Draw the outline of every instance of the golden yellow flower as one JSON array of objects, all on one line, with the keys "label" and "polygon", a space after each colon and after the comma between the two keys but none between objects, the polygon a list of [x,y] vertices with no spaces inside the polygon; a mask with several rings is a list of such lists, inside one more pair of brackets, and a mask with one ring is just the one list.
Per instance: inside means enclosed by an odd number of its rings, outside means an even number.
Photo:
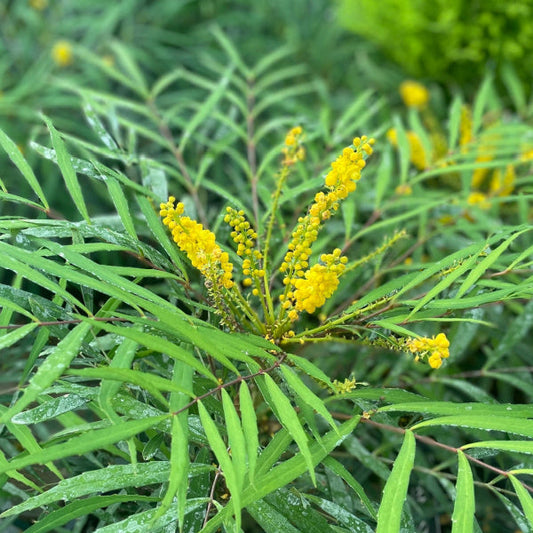
[{"label": "golden yellow flower", "polygon": [[296,126],[287,133],[282,151],[284,155],[283,166],[290,166],[305,159],[305,149],[302,145],[303,128],[299,126]]},{"label": "golden yellow flower", "polygon": [[429,100],[429,91],[424,85],[412,80],[407,80],[402,83],[399,88],[399,91],[403,101],[409,107],[420,109],[425,107]]},{"label": "golden yellow flower", "polygon": [[65,40],[58,40],[54,45],[51,52],[53,60],[58,66],[63,67],[68,66],[73,63],[73,52],[71,44]]},{"label": "golden yellow flower", "polygon": [[220,285],[227,289],[233,287],[232,274],[233,266],[229,261],[228,253],[222,251],[215,241],[215,234],[203,228],[203,225],[183,215],[184,209],[184,203],[179,203],[175,206],[175,198],[170,196],[168,202],[160,204],[160,214],[163,218],[163,223],[171,230],[173,238],[180,249],[185,252],[194,267],[202,273],[211,287]]},{"label": "golden yellow flower", "polygon": [[335,249],[332,254],[324,254],[320,257],[323,264],[316,264],[304,273],[304,278],[297,279],[294,283],[294,297],[296,311],[305,311],[312,314],[317,308],[321,307],[330,296],[334,293],[338,286],[339,282],[339,277],[345,269],[345,265],[347,261],[347,257],[341,257],[341,249]]},{"label": "golden yellow flower", "polygon": [[432,368],[439,368],[442,364],[442,359],[449,358],[449,341],[444,333],[439,333],[437,336],[432,338],[424,337],[408,339],[405,343],[410,352],[417,355],[417,359],[421,357],[425,357]]},{"label": "golden yellow flower", "polygon": [[468,197],[466,202],[470,205],[477,206],[484,210],[489,209],[491,204],[487,197],[484,193],[477,191],[473,191]]}]

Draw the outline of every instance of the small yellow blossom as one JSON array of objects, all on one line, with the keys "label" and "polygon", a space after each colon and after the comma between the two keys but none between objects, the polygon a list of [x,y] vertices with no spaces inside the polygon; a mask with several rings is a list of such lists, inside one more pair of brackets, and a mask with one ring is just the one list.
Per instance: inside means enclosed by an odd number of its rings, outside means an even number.
[{"label": "small yellow blossom", "polygon": [[489,209],[491,204],[487,197],[484,193],[477,191],[473,191],[468,197],[466,202],[470,205],[477,206],[484,210]]},{"label": "small yellow blossom", "polygon": [[[422,170],[426,169],[428,165],[428,157],[427,157],[422,143],[418,135],[414,131],[408,130],[406,134],[410,150],[410,160],[417,169]],[[394,147],[398,147],[397,131],[393,128],[392,128],[387,131],[386,137]]]},{"label": "small yellow blossom", "polygon": [[303,130],[301,126],[296,126],[287,133],[282,151],[284,155],[283,166],[290,166],[305,159],[305,149],[302,145]]},{"label": "small yellow blossom", "polygon": [[73,52],[71,44],[65,40],[58,40],[54,45],[51,52],[53,60],[58,66],[63,67],[70,66],[73,62]]},{"label": "small yellow blossom", "polygon": [[417,358],[426,357],[428,362],[431,367],[437,369],[442,365],[442,359],[445,359],[449,357],[449,341],[444,333],[439,333],[437,336],[432,338],[424,337],[408,339],[405,344],[411,353],[416,354]]},{"label": "small yellow blossom", "polygon": [[529,147],[530,148],[524,148],[521,153],[520,156],[520,160],[521,162],[525,162],[532,161],[533,159],[533,148]]},{"label": "small yellow blossom", "polygon": [[514,189],[514,184],[516,176],[514,166],[510,164],[506,166],[505,172],[502,176],[502,170],[498,168],[493,173],[489,187],[491,196],[501,196],[501,197],[510,195]]},{"label": "small yellow blossom", "polygon": [[238,211],[231,207],[227,207],[224,221],[232,227],[231,237],[237,245],[237,254],[243,258],[242,269],[243,273],[246,277],[243,282],[244,287],[250,287],[253,283],[252,278],[260,279],[265,273],[260,264],[262,257],[261,252],[255,248],[257,238],[257,234],[245,217],[243,210]]},{"label": "small yellow blossom", "polygon": [[222,286],[229,290],[233,285],[232,276],[233,265],[229,261],[229,254],[222,251],[215,241],[215,234],[203,228],[203,225],[183,215],[184,209],[184,204],[180,202],[175,206],[175,197],[170,197],[167,203],[160,203],[160,214],[163,218],[163,223],[171,230],[173,238],[180,249],[186,253],[193,266],[202,272],[210,287]]},{"label": "small yellow blossom", "polygon": [[341,257],[341,249],[335,249],[332,254],[322,254],[321,261],[325,264],[317,264],[305,272],[304,277],[300,279],[295,280],[294,285],[295,289],[294,294],[295,307],[297,311],[305,311],[308,313],[312,313],[318,308],[322,306],[325,302],[335,291],[339,284],[339,277],[345,269],[345,265],[347,261],[347,257]]},{"label": "small yellow blossom", "polygon": [[412,107],[417,109],[421,109],[425,107],[429,100],[429,91],[425,86],[415,81],[407,80],[402,83],[399,88],[399,91],[403,101],[408,107]]}]

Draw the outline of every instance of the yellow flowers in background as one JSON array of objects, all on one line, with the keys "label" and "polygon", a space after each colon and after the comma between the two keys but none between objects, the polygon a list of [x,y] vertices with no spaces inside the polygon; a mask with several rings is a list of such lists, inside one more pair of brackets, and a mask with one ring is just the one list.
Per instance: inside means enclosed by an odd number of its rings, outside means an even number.
[{"label": "yellow flowers in background", "polygon": [[427,88],[420,83],[412,80],[406,80],[399,86],[399,91],[403,101],[406,106],[421,109],[425,107],[429,102],[430,94]]},{"label": "yellow flowers in background", "polygon": [[53,61],[60,67],[67,67],[73,63],[73,51],[71,43],[65,40],[58,40],[52,48],[51,53]]}]

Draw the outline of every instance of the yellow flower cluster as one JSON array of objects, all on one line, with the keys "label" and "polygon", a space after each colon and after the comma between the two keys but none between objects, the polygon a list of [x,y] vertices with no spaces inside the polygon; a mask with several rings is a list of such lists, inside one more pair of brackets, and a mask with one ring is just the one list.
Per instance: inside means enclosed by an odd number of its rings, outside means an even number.
[{"label": "yellow flower cluster", "polygon": [[301,143],[303,131],[299,125],[290,130],[286,136],[282,152],[284,155],[284,159],[282,163],[285,166],[290,166],[305,159],[305,149]]},{"label": "yellow flower cluster", "polygon": [[449,341],[444,333],[440,333],[435,337],[430,338],[424,337],[413,339],[408,339],[406,342],[406,346],[411,353],[417,354],[417,359],[421,356],[427,356],[430,367],[437,369],[442,365],[442,359],[449,358]]},{"label": "yellow flower cluster", "polygon": [[[414,131],[410,130],[406,132],[410,150],[410,161],[417,169],[422,170],[426,169],[428,166],[428,159],[422,143],[419,136]],[[393,128],[388,130],[387,134],[387,138],[394,147],[398,147],[397,130]]]},{"label": "yellow flower cluster", "polygon": [[[305,311],[308,313],[312,313],[318,308],[322,306],[325,302],[335,291],[339,284],[339,277],[345,269],[345,265],[347,261],[347,257],[341,257],[341,249],[335,249],[332,254],[323,254],[320,258],[323,264],[317,264],[305,272],[305,277],[294,280],[294,286],[295,290],[291,294],[294,300],[294,306],[297,311]],[[294,313],[289,313],[289,317],[294,316]]]},{"label": "yellow flower cluster", "polygon": [[350,193],[356,190],[356,182],[361,178],[361,171],[365,166],[364,154],[371,155],[374,139],[356,137],[353,141],[356,150],[349,147],[345,148],[340,156],[331,165],[331,169],[325,179],[325,185],[329,191],[317,193],[314,201],[305,217],[299,217],[297,226],[292,234],[292,239],[288,246],[288,251],[280,268],[281,273],[286,273],[284,285],[293,284],[292,277],[303,278],[305,270],[308,266],[308,259],[311,254],[311,247],[318,237],[318,232],[323,222],[331,217],[332,213],[338,210],[341,200],[345,199]]},{"label": "yellow flower cluster", "polygon": [[58,40],[54,45],[51,52],[53,61],[60,67],[65,67],[70,65],[73,61],[73,52],[71,44],[65,40]]},{"label": "yellow flower cluster", "polygon": [[429,91],[425,86],[415,81],[407,80],[400,85],[399,90],[401,96],[404,103],[409,107],[420,109],[425,107],[429,100]]},{"label": "yellow flower cluster", "polygon": [[175,206],[175,198],[171,196],[167,203],[160,203],[160,214],[163,218],[163,223],[171,230],[173,238],[180,249],[186,253],[193,266],[201,272],[211,286],[215,288],[219,285],[229,290],[233,285],[232,276],[233,265],[229,261],[229,255],[221,250],[215,241],[215,236],[211,231],[204,229],[203,225],[183,215],[184,209],[184,204],[180,202]]},{"label": "yellow flower cluster", "polygon": [[260,251],[254,248],[257,237],[257,234],[250,224],[245,218],[243,209],[239,211],[227,206],[224,221],[232,227],[231,237],[237,245],[237,254],[244,258],[242,266],[243,272],[246,277],[243,281],[243,286],[250,286],[253,282],[251,276],[255,278],[262,278],[266,273],[260,266],[262,255]]}]

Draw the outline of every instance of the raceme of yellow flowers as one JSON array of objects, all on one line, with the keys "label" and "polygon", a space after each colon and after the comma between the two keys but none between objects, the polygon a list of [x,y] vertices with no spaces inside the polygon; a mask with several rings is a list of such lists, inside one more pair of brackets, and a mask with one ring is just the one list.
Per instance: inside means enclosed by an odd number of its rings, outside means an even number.
[{"label": "raceme of yellow flowers", "polygon": [[[227,206],[224,220],[231,228],[231,238],[236,246],[236,256],[242,259],[240,281],[234,280],[234,267],[228,255],[216,242],[215,234],[184,214],[184,205],[171,196],[166,203],[161,203],[160,210],[164,225],[168,227],[175,243],[204,278],[210,301],[223,324],[230,329],[253,332],[278,343],[310,340],[303,335],[311,330],[296,334],[293,328],[302,312],[315,313],[336,291],[341,277],[347,269],[348,259],[338,247],[313,261],[313,247],[323,226],[338,210],[343,201],[355,191],[368,157],[372,154],[374,140],[365,136],[354,138],[352,146],[344,148],[325,177],[324,188],[316,194],[305,215],[300,217],[292,233],[280,266],[273,268],[269,252],[282,189],[294,166],[305,158],[305,150],[302,144],[303,132],[300,126],[288,131],[282,151],[283,158],[277,178],[277,187],[273,195],[271,211],[265,227],[265,236],[259,242],[257,232],[246,218],[244,211]],[[416,339],[404,340],[402,346],[422,358],[427,357],[431,366],[438,369],[437,358],[447,357],[443,350],[442,334],[438,334],[439,352],[430,341],[423,345]],[[314,333],[328,333],[328,323],[326,318],[324,323],[313,329]],[[281,275],[280,283],[275,279]],[[249,289],[251,296],[245,294]]]}]

